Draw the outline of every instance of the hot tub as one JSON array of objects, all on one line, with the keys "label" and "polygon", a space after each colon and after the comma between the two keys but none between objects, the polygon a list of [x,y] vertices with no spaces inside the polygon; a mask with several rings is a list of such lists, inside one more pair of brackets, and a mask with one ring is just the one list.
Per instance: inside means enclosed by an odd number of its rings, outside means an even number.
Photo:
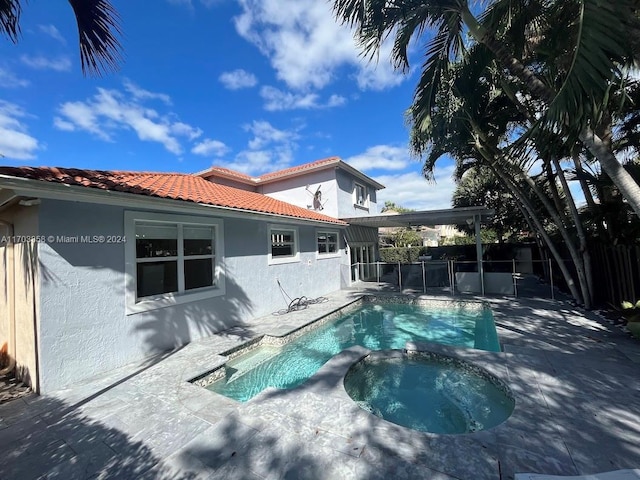
[{"label": "hot tub", "polygon": [[345,376],[344,385],[347,393],[362,408],[383,419],[402,426],[425,432],[444,434],[459,434],[475,432],[493,427],[505,421],[511,414],[515,405],[514,397],[503,382],[488,372],[470,363],[447,356],[428,352],[404,352],[395,350],[372,353],[355,364]]}]

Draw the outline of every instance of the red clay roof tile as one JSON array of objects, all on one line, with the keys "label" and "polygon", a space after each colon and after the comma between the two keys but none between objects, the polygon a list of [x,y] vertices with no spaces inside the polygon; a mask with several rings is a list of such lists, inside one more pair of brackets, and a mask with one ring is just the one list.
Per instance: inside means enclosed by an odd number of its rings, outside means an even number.
[{"label": "red clay roof tile", "polygon": [[275,199],[264,195],[210,182],[199,176],[189,174],[142,172],[86,170],[67,168],[45,167],[0,167],[0,175],[95,188],[184,201],[216,206],[324,222],[347,225],[340,220]]},{"label": "red clay roof tile", "polygon": [[274,172],[267,173],[259,177],[252,177],[243,173],[239,172],[223,167],[214,166],[206,170],[194,174],[206,178],[217,175],[242,181],[242,182],[254,185],[258,185],[268,181],[297,174],[309,170],[311,170],[325,166],[340,163],[340,158],[335,156],[292,167]]}]

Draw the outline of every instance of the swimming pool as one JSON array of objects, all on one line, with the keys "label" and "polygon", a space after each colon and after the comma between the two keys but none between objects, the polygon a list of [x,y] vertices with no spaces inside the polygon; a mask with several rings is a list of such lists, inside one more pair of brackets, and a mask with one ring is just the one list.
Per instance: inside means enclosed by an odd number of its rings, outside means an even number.
[{"label": "swimming pool", "polygon": [[346,348],[357,345],[373,350],[403,349],[407,341],[427,341],[500,352],[498,339],[491,311],[486,308],[472,310],[461,308],[438,308],[408,304],[367,304],[335,321],[318,327],[306,334],[282,346],[262,345],[226,363],[223,377],[205,388],[242,402],[247,401],[268,387],[288,389],[301,385],[332,357]]}]

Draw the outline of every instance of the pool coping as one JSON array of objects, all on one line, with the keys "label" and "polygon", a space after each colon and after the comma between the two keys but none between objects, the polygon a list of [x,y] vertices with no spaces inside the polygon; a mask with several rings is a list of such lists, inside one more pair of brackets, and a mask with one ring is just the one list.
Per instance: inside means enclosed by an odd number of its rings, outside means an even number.
[{"label": "pool coping", "polygon": [[184,380],[199,387],[206,388],[225,376],[225,368],[228,362],[261,346],[282,346],[292,342],[309,332],[327,323],[334,321],[339,317],[352,311],[366,304],[401,304],[416,305],[426,307],[450,307],[459,308],[475,312],[485,309],[491,310],[490,305],[486,301],[426,298],[420,296],[405,294],[364,294],[343,305],[315,318],[309,320],[280,335],[274,334],[265,334],[257,336],[241,344],[232,347],[218,354],[224,361],[218,361],[213,367]]}]

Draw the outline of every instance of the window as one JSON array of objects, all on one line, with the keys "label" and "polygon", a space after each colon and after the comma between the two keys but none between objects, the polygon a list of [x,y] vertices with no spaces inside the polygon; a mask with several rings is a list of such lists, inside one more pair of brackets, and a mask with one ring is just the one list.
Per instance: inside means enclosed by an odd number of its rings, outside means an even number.
[{"label": "window", "polygon": [[338,245],[338,232],[319,231],[317,234],[317,248],[318,256],[335,256],[339,254]]},{"label": "window", "polygon": [[222,258],[222,221],[202,218],[149,213],[125,212],[125,228],[128,241],[126,245],[127,271],[129,279],[127,287],[127,313],[134,313],[188,301],[192,301],[223,294],[224,284],[219,265]]},{"label": "window", "polygon": [[272,264],[294,262],[299,261],[298,240],[298,233],[296,228],[285,228],[272,225],[269,229],[269,263]]},{"label": "window", "polygon": [[367,188],[361,184],[355,183],[354,190],[354,203],[356,206],[365,207],[365,209],[368,205],[368,197]]}]

